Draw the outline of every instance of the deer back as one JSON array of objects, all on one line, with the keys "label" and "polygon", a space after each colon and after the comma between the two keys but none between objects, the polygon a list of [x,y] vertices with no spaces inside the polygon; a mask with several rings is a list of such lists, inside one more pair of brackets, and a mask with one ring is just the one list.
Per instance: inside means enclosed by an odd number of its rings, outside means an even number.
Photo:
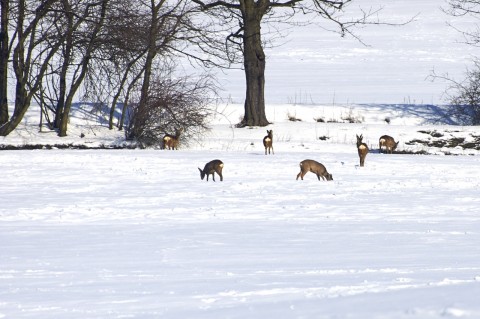
[{"label": "deer back", "polygon": [[220,180],[223,181],[223,176],[222,172],[224,165],[224,163],[220,160],[216,159],[206,163],[203,170],[199,168],[200,173],[202,181],[206,175],[207,179],[208,182],[208,175],[212,175],[213,180],[215,181],[214,173],[216,173],[220,176]]},{"label": "deer back", "polygon": [[183,129],[175,129],[175,135],[167,134],[164,136],[163,140],[164,144],[164,148],[173,149],[178,149],[179,139],[180,141],[180,136],[183,131]]},{"label": "deer back", "polygon": [[308,159],[301,162],[300,163],[300,172],[297,176],[297,180],[300,176],[303,181],[303,177],[306,173],[311,172],[317,175],[317,176],[320,181],[320,177],[327,180],[328,181],[333,180],[333,178],[332,174],[329,174],[324,165],[314,160],[313,160]]},{"label": "deer back", "polygon": [[363,143],[363,135],[357,136],[359,135],[356,135],[357,141],[357,149],[360,160],[360,166],[363,167],[365,162],[366,155],[368,154],[369,150],[369,149],[366,143]]},{"label": "deer back", "polygon": [[274,153],[273,148],[273,130],[267,130],[267,137],[266,135],[263,139],[263,144],[265,148],[265,154],[267,154],[267,149],[269,154],[271,150],[272,153]]},{"label": "deer back", "polygon": [[223,170],[224,163],[220,160],[216,159],[209,162],[205,165],[204,170],[205,173],[209,173],[221,171],[222,168]]},{"label": "deer back", "polygon": [[265,147],[270,146],[272,145],[273,137],[273,130],[267,130],[267,135],[263,138],[263,142]]},{"label": "deer back", "polygon": [[381,151],[382,147],[385,147],[387,151],[393,152],[396,148],[398,144],[398,142],[395,142],[394,138],[390,136],[386,135],[384,135],[379,138],[379,148]]}]

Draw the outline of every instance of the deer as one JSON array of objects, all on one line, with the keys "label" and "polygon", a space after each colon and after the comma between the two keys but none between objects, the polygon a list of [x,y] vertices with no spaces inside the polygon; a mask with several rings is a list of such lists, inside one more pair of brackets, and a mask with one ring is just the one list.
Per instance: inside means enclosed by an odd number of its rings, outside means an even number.
[{"label": "deer", "polygon": [[399,142],[395,142],[394,138],[390,136],[386,135],[384,135],[380,137],[379,142],[379,148],[380,152],[382,151],[382,147],[385,147],[385,153],[389,153],[391,154],[394,152],[397,147]]},{"label": "deer", "polygon": [[163,139],[164,147],[164,149],[174,150],[178,150],[178,146],[180,138],[180,136],[183,131],[182,127],[181,129],[175,129],[175,135],[167,134],[166,133]]},{"label": "deer", "polygon": [[224,165],[224,163],[220,160],[216,159],[211,161],[206,164],[203,170],[199,168],[200,174],[201,179],[203,180],[206,175],[206,180],[208,181],[210,173],[212,176],[212,178],[215,183],[215,171],[220,177],[220,181],[223,181],[223,177],[222,172]]},{"label": "deer", "polygon": [[362,142],[363,138],[363,134],[359,136],[357,135],[356,134],[357,142],[357,149],[360,160],[360,167],[364,167],[365,159],[369,151],[367,144]]},{"label": "deer", "polygon": [[300,171],[297,175],[296,180],[300,177],[302,181],[304,176],[307,172],[311,172],[317,175],[318,180],[320,181],[320,178],[327,181],[331,181],[334,179],[333,178],[332,174],[329,174],[326,169],[324,165],[314,160],[307,159],[300,162],[299,167],[300,165]]},{"label": "deer", "polygon": [[268,150],[268,154],[270,154],[270,149],[272,152],[272,154],[274,154],[273,145],[273,130],[267,130],[267,137],[266,135],[263,139],[263,144],[265,148],[265,155],[267,155],[267,148]]}]

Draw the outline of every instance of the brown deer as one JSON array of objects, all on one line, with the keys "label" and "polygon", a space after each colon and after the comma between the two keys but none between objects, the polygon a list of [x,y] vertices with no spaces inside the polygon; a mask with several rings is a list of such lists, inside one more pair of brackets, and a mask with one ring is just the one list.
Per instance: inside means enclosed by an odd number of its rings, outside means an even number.
[{"label": "brown deer", "polygon": [[362,142],[363,138],[363,134],[359,136],[357,135],[356,134],[357,142],[357,149],[360,160],[360,167],[364,167],[365,159],[369,151],[368,145]]},{"label": "brown deer", "polygon": [[180,138],[180,136],[183,131],[182,127],[181,129],[175,129],[175,135],[167,134],[166,134],[163,139],[164,147],[162,148],[167,149],[167,148],[170,150],[178,150],[178,146]]},{"label": "brown deer", "polygon": [[318,180],[320,180],[320,177],[325,180],[330,181],[334,180],[332,174],[329,174],[326,169],[324,165],[318,162],[313,160],[308,159],[301,162],[300,163],[300,171],[297,176],[296,181],[300,177],[302,181],[304,176],[307,172],[311,172],[317,175]]},{"label": "brown deer", "polygon": [[265,155],[267,155],[267,148],[268,150],[268,154],[270,154],[270,149],[272,152],[272,154],[274,154],[273,145],[273,130],[267,130],[267,137],[266,135],[263,139],[263,144],[265,148]]},{"label": "brown deer", "polygon": [[379,148],[380,152],[382,151],[382,147],[385,147],[385,153],[389,153],[391,154],[394,152],[397,147],[399,142],[395,142],[394,138],[390,136],[386,135],[384,135],[380,137],[379,142]]},{"label": "brown deer", "polygon": [[211,161],[206,164],[203,170],[199,168],[198,167],[202,181],[206,175],[207,179],[207,182],[210,174],[212,175],[213,182],[214,181],[215,181],[214,175],[215,171],[220,177],[220,181],[223,181],[223,177],[222,172],[224,165],[224,163],[220,160],[216,159]]}]

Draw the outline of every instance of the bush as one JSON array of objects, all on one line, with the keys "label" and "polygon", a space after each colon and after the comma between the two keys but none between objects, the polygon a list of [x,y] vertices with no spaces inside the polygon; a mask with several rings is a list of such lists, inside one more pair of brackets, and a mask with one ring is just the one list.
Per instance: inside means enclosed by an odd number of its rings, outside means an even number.
[{"label": "bush", "polygon": [[446,112],[446,116],[461,125],[480,125],[480,61],[476,61],[473,69],[468,69],[464,80],[460,82],[455,81],[447,76],[439,77],[446,80],[451,83],[445,92],[446,96],[446,101],[448,104],[448,108]]},{"label": "bush", "polygon": [[180,145],[190,138],[201,134],[208,129],[206,121],[211,112],[208,107],[212,93],[216,92],[209,76],[190,81],[188,77],[156,77],[151,82],[148,99],[146,107],[142,108],[135,106],[132,109],[129,128],[127,129],[127,133],[130,138],[136,140],[142,147],[159,146],[163,145],[163,138],[165,134],[174,134],[177,129],[183,129]]}]

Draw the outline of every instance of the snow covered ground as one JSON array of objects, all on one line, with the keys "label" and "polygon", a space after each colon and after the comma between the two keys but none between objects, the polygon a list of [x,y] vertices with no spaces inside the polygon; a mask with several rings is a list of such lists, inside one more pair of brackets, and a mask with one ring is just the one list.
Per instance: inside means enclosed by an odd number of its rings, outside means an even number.
[{"label": "snow covered ground", "polygon": [[[478,127],[461,127],[437,120],[442,108],[417,103],[439,104],[445,83],[424,81],[431,69],[459,76],[474,49],[456,43],[458,34],[446,26],[437,1],[419,0],[413,6],[407,1],[384,0],[386,14],[397,22],[421,12],[417,22],[401,28],[367,28],[360,31],[370,48],[333,36],[299,32],[284,47],[270,50],[267,68],[267,115],[273,129],[275,155],[265,156],[262,141],[266,128],[233,128],[242,115],[243,78],[233,70],[220,80],[230,101],[228,105],[219,104],[211,121],[212,131],[175,151],[147,150],[30,150],[0,151],[0,318],[130,318],[207,319],[380,318],[480,318],[480,208],[479,149],[464,146],[479,141]],[[97,116],[76,109],[69,125],[69,136],[61,139],[52,132],[38,132],[38,111],[33,106],[20,127],[7,137],[0,137],[0,145],[33,145],[78,144],[93,147],[122,144],[123,132],[109,131]],[[296,181],[300,161],[309,158],[323,163],[335,181],[320,181],[311,173]],[[216,157],[224,161],[224,182],[201,181],[197,168]],[[398,150],[405,153],[428,153],[433,155],[387,154],[378,153],[378,138],[385,133],[400,141]],[[372,151],[360,169],[355,144],[355,134],[362,134]],[[302,121],[287,121],[288,115]]]}]

